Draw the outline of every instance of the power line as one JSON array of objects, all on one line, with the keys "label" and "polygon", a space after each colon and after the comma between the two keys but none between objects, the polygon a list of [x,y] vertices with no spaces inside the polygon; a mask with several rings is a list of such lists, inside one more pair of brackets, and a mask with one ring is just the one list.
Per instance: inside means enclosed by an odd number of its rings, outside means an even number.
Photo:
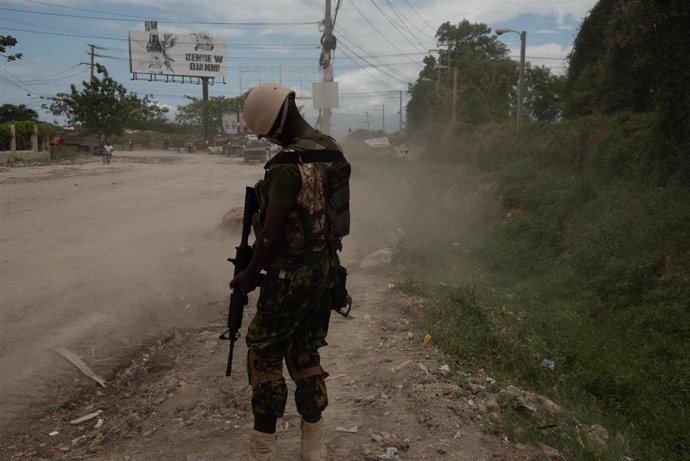
[{"label": "power line", "polygon": [[71,10],[81,11],[119,16],[139,19],[139,17],[134,15],[129,15],[121,13],[113,13],[104,11],[87,9],[62,5],[46,2],[35,0],[22,0],[26,2],[44,5],[57,8],[61,8]]},{"label": "power line", "polygon": [[15,86],[29,93],[36,93],[42,96],[47,96],[41,93],[26,88],[19,84],[20,80],[15,76],[4,68],[0,67],[0,72],[3,72],[11,77],[16,81],[13,81],[9,78],[1,74],[0,75],[0,79],[11,85]]},{"label": "power line", "polygon": [[[398,76],[392,75],[395,78],[402,81],[409,81],[410,77],[406,75],[394,68],[388,65],[377,59],[375,59],[379,64],[381,66],[387,69],[392,73]],[[341,26],[342,37],[353,45],[368,54],[368,52],[361,43],[360,43],[354,38],[345,30]],[[376,68],[377,66],[368,61],[364,56],[360,54],[356,54],[357,57],[371,66]],[[416,66],[420,63],[415,62]],[[351,62],[355,63],[354,61]]]},{"label": "power line", "polygon": [[[320,23],[315,21],[307,22],[232,22],[210,21],[194,21],[178,19],[158,19],[159,22],[181,24],[212,25],[247,26],[283,26],[306,25],[317,25]],[[96,20],[119,21],[131,22],[138,21],[144,21],[150,19],[142,17],[137,19],[101,17],[61,13],[54,13],[25,10],[4,7],[0,7],[0,10],[10,11],[22,13],[63,17],[67,17]]]},{"label": "power line", "polygon": [[[385,85],[390,87],[390,84],[384,81],[376,75],[370,71],[372,67],[376,69],[377,67],[370,64],[370,67],[363,67],[363,71],[364,70],[373,77],[377,80]],[[357,57],[357,53],[349,48],[347,45],[341,43],[341,47],[343,47],[351,53],[355,54]],[[355,59],[343,52],[344,55],[354,63],[354,60]],[[361,56],[360,59],[362,59]]]},{"label": "power line", "polygon": [[355,3],[351,3],[351,4],[355,9],[365,20],[377,33],[379,35],[397,51],[401,53],[403,53],[403,51],[401,50],[392,42],[371,22],[367,16],[363,14],[361,10],[357,7]]},{"label": "power line", "polygon": [[[246,56],[228,56],[228,60],[280,60],[291,62],[297,60],[303,60],[313,62],[314,57],[296,57],[292,56],[278,57]],[[361,56],[368,58],[387,58],[428,55],[428,51],[422,52],[416,51],[414,52],[379,54],[364,54]],[[129,48],[115,47],[102,47],[103,50],[110,51],[121,51],[128,52]],[[411,64],[419,64],[419,61],[407,61]],[[348,31],[348,35],[353,35]],[[401,63],[391,63],[394,64],[403,64]],[[339,30],[343,30],[342,26]]]},{"label": "power line", "polygon": [[[128,42],[129,38],[90,35],[78,34],[71,34],[51,32],[3,27],[3,30],[24,32],[48,35],[95,39]],[[291,48],[314,49],[318,49],[320,45],[304,44],[245,44],[228,42],[229,46],[237,48],[268,49],[287,49]],[[195,42],[177,42],[184,44],[195,44]]]},{"label": "power line", "polygon": [[[369,0],[375,7],[386,19],[401,36],[411,45],[415,48],[420,49],[411,41],[407,35],[402,32],[392,19],[374,0]],[[422,51],[426,48],[420,44]],[[404,27],[404,23],[400,24]]]},{"label": "power line", "polygon": [[404,0],[405,2],[413,11],[429,28],[434,31],[435,34],[436,30],[436,29],[427,22],[410,2],[409,0]]},{"label": "power line", "polygon": [[[431,41],[432,43],[436,43],[436,38],[423,30],[414,22],[412,21],[395,6],[394,3],[389,0],[385,0],[390,7],[402,21],[407,21],[411,25],[424,36],[422,39]],[[408,28],[411,34],[417,39],[419,38]]]}]

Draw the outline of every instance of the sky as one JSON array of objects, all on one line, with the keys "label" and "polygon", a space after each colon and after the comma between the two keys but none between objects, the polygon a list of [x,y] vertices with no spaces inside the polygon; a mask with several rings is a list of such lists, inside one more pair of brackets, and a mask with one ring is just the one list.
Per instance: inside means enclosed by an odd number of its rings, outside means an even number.
[{"label": "sky", "polygon": [[[96,61],[106,67],[111,77],[139,95],[150,94],[174,114],[177,106],[189,102],[188,97],[202,97],[201,85],[190,83],[149,81],[148,75],[133,81],[129,63],[128,31],[144,31],[144,21],[157,20],[159,33],[187,34],[205,32],[226,44],[225,77],[216,79],[209,89],[209,96],[235,97],[259,83],[276,82],[295,89],[299,96],[310,97],[313,83],[323,78],[318,64],[326,0],[197,0],[193,2],[176,0],[122,0],[115,2],[99,0],[0,0],[0,35],[12,35],[19,43],[9,53],[24,53],[21,61],[7,62],[0,60],[0,104],[24,104],[38,111],[42,121],[54,122],[54,117],[40,108],[45,99],[89,79],[90,45],[95,45]],[[567,57],[582,21],[597,0],[332,0],[332,14],[336,14],[334,32],[337,42],[333,63],[334,78],[339,88],[339,105],[334,111],[332,133],[343,135],[349,129],[368,128],[375,130],[397,131],[400,123],[400,102],[406,105],[408,84],[414,82],[423,66],[422,59],[439,47],[433,35],[444,21],[456,24],[463,20],[487,24],[492,30],[504,28],[527,32],[526,60],[532,64],[548,66],[555,73],[564,73]],[[506,33],[499,38],[510,48],[512,58],[519,61],[520,39],[518,33]],[[312,124],[318,116],[311,99],[302,99],[306,116]]]}]

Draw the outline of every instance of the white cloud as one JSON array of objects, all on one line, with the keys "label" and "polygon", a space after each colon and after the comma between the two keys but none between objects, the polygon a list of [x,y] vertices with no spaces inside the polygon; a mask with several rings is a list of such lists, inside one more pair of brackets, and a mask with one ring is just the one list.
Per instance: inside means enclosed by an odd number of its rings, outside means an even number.
[{"label": "white cloud", "polygon": [[[240,88],[238,67],[263,68],[255,74],[244,72],[242,86],[243,91],[260,81],[279,80],[290,86],[301,86],[307,92],[311,92],[311,81],[321,78],[317,66],[320,31],[317,23],[323,19],[324,0],[197,0],[193,2],[176,0],[126,0],[122,2],[95,0],[50,0],[51,4],[97,11],[101,13],[55,8],[18,0],[6,0],[6,4],[21,10],[51,11],[76,15],[106,17],[113,13],[141,18],[141,22],[88,20],[26,15],[17,19],[56,24],[50,31],[85,35],[81,43],[95,43],[113,48],[104,53],[119,57],[119,61],[103,61],[117,79],[135,87],[149,88],[160,101],[173,107],[180,98],[172,99],[171,93],[197,94],[197,89],[187,85],[160,85],[159,95],[155,95],[158,85],[129,81],[126,42],[100,41],[97,37],[126,37],[129,29],[141,29],[145,18],[158,19],[160,32],[185,34],[206,31],[228,42],[228,85],[213,87],[212,95],[236,95]],[[334,67],[341,94],[371,93],[407,89],[407,82],[414,81],[422,65],[421,60],[430,49],[437,47],[434,36],[437,26],[446,21],[456,24],[464,18],[472,22],[499,23],[519,28],[518,17],[528,14],[554,18],[552,23],[541,24],[539,30],[527,30],[536,39],[536,34],[555,43],[537,46],[528,45],[527,56],[559,59],[569,54],[571,43],[556,43],[564,30],[573,31],[571,39],[575,36],[573,22],[580,22],[597,0],[390,0],[353,0],[342,2],[335,28],[338,43]],[[13,63],[12,72],[22,79],[46,75],[85,60],[84,46],[74,45],[75,38],[56,64],[57,57],[46,55],[39,44],[47,35],[33,35],[37,44],[33,49],[26,47],[24,62]],[[391,97],[374,94],[370,96],[342,96],[339,112],[362,114],[374,105],[387,104],[387,113],[394,114],[398,108],[388,110],[388,105],[397,106]],[[535,65],[546,65],[556,72],[563,72],[562,61],[554,59],[529,59]],[[258,48],[240,46],[262,44],[313,44],[314,48]],[[312,23],[308,24],[250,26],[227,24],[227,23]],[[21,27],[10,21],[19,14],[13,13],[0,26]],[[519,44],[511,43],[513,55],[519,55]],[[52,94],[66,89],[55,87],[44,91]],[[193,21],[218,23],[214,24],[198,24]],[[299,65],[305,69],[287,69]]]}]

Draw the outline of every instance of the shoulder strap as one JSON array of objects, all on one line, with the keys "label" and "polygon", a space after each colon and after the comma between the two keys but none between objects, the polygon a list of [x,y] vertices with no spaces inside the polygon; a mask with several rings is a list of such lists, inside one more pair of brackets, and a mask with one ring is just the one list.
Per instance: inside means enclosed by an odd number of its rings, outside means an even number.
[{"label": "shoulder strap", "polygon": [[265,164],[264,168],[267,169],[271,166],[277,164],[295,164],[304,163],[327,162],[341,162],[346,161],[343,153],[339,151],[326,149],[322,150],[314,150],[298,151],[289,149],[285,149],[277,154]]}]

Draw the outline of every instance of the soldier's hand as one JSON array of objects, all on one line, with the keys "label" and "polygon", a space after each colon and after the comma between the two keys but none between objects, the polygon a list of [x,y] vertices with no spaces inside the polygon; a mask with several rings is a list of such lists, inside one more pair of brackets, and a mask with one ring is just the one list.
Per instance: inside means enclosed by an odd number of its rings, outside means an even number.
[{"label": "soldier's hand", "polygon": [[257,277],[252,275],[247,271],[242,271],[230,281],[229,285],[231,289],[237,288],[243,296],[245,306],[248,302],[248,293],[254,290],[257,286]]}]

